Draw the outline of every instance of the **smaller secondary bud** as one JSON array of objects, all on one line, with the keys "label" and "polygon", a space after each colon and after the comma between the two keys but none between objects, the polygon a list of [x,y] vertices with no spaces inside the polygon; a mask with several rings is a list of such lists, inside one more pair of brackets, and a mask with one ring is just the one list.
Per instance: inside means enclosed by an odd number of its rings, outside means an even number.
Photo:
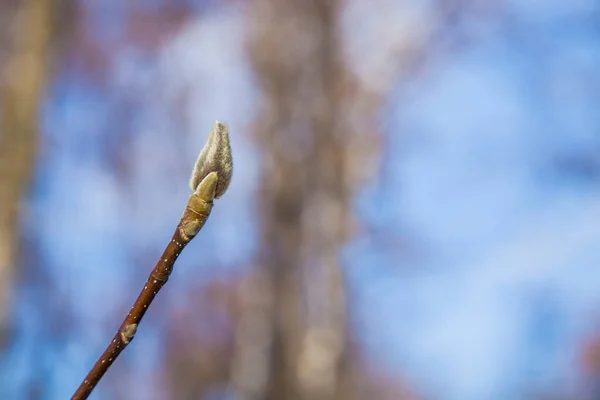
[{"label": "smaller secondary bud", "polygon": [[125,344],[128,344],[133,338],[134,337],[137,330],[137,324],[130,324],[125,327],[121,333],[121,338]]}]

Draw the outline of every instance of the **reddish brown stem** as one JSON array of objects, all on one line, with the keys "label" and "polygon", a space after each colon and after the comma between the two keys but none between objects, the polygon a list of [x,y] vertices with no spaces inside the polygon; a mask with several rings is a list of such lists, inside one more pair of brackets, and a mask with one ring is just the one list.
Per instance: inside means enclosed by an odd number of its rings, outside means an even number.
[{"label": "reddish brown stem", "polygon": [[187,206],[171,239],[158,262],[150,274],[140,294],[109,345],[87,375],[71,399],[76,400],[83,400],[87,398],[108,369],[127,345],[131,342],[139,324],[156,295],[167,281],[172,271],[176,260],[181,252],[202,227],[207,219],[212,208],[212,202],[217,181],[217,173],[210,173],[200,184],[195,193],[191,195]]},{"label": "reddish brown stem", "polygon": [[118,330],[113,339],[88,374],[71,399],[76,400],[86,399],[108,369],[123,350],[132,340],[138,325],[156,295],[166,282],[173,268],[174,263],[181,251],[188,243],[182,239],[178,228],[147,280],[146,283],[130,311]]}]

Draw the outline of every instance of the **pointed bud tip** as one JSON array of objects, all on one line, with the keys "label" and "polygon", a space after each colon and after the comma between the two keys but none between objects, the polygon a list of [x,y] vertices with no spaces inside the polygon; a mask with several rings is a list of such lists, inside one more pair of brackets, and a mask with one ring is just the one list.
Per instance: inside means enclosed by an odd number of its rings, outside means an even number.
[{"label": "pointed bud tip", "polygon": [[227,125],[223,122],[222,121],[216,120],[213,125],[213,130],[217,132],[225,130],[229,130],[228,129]]}]

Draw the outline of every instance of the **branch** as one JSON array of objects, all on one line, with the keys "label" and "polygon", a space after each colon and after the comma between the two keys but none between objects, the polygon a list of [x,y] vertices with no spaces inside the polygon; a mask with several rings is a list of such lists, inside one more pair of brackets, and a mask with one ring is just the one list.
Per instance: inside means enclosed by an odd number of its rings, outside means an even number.
[{"label": "branch", "polygon": [[232,174],[232,159],[227,126],[220,122],[216,121],[205,146],[199,156],[194,169],[190,183],[193,192],[188,201],[187,205],[171,239],[159,260],[149,276],[137,299],[109,345],[87,375],[73,396],[70,400],[82,400],[87,398],[105,373],[123,350],[132,340],[143,317],[156,295],[167,281],[172,271],[176,260],[185,247],[203,227],[211,212],[214,199],[221,196],[228,187]]}]

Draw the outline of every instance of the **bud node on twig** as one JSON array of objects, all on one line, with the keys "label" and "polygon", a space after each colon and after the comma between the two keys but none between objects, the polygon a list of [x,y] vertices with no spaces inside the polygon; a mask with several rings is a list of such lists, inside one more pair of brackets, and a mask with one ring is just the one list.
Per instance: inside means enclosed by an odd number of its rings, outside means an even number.
[{"label": "bud node on twig", "polygon": [[130,324],[125,327],[121,333],[121,338],[125,344],[129,344],[129,343],[134,337],[137,330],[137,324]]}]

